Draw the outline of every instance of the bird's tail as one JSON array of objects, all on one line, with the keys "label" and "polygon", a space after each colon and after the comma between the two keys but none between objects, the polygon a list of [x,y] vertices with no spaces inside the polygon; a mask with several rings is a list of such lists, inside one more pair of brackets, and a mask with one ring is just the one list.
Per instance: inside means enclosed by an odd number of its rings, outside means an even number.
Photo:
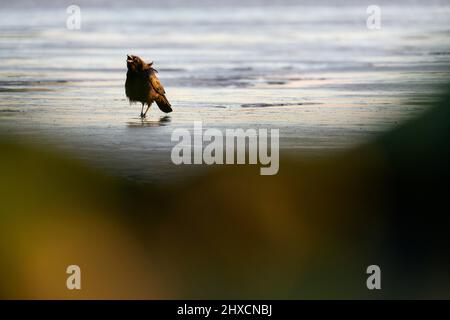
[{"label": "bird's tail", "polygon": [[166,112],[164,113],[169,113],[173,111],[171,107],[171,105],[167,99],[164,95],[161,95],[156,101],[157,104],[161,111]]}]

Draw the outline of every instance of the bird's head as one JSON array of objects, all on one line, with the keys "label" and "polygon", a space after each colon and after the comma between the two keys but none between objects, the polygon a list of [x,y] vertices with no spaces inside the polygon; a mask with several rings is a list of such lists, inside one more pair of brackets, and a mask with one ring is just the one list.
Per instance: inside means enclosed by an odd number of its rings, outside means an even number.
[{"label": "bird's head", "polygon": [[150,66],[154,63],[146,64],[140,57],[131,55],[127,55],[127,67],[129,71],[134,72],[139,72],[147,68],[152,67]]}]

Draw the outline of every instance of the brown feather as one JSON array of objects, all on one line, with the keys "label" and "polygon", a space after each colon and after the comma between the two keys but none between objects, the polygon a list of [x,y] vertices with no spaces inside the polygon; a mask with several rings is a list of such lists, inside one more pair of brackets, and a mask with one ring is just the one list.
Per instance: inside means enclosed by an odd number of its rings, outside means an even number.
[{"label": "brown feather", "polygon": [[164,112],[168,113],[172,111],[171,105],[165,95],[166,93],[163,86],[156,75],[157,71],[156,69],[152,68],[153,62],[146,64],[141,58],[134,56],[130,56],[132,60],[127,59],[128,70],[125,85],[126,96],[129,98],[130,102],[140,102],[149,106],[155,101],[160,109]]}]

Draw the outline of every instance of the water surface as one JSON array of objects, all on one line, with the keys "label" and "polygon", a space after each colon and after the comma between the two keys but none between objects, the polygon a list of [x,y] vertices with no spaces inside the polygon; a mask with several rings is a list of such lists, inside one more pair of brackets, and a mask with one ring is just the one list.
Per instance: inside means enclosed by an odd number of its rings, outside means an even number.
[{"label": "water surface", "polygon": [[[81,30],[67,30],[66,25],[68,1],[38,1],[20,0],[13,3],[2,2],[0,16],[0,127],[11,134],[30,139],[36,144],[51,145],[69,152],[72,156],[113,174],[137,180],[160,181],[186,173],[186,168],[176,167],[170,163],[171,131],[178,127],[192,128],[194,120],[202,120],[205,127],[280,128],[282,152],[294,151],[305,154],[320,154],[357,145],[363,143],[421,113],[424,109],[422,103],[435,98],[438,87],[446,82],[450,73],[450,2],[378,1],[382,11],[381,30],[370,30],[366,27],[367,5],[356,1],[235,1],[219,4],[214,1],[168,1],[163,4],[155,1],[124,3],[120,1],[78,1],[82,15]],[[167,117],[155,107],[150,110],[148,120],[139,120],[140,105],[129,105],[124,92],[126,68],[125,57],[129,52],[154,62],[175,111]]]}]

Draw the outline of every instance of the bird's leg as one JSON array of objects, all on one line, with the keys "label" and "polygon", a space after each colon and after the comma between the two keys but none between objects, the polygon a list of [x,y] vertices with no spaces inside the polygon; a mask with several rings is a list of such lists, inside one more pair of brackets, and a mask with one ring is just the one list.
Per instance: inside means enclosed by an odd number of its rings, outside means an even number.
[{"label": "bird's leg", "polygon": [[150,107],[152,103],[149,103],[145,112],[143,115],[144,119],[146,116],[146,114]]},{"label": "bird's leg", "polygon": [[142,103],[141,114],[140,112],[140,117],[143,118],[145,117],[144,112],[143,114],[144,103]]}]

